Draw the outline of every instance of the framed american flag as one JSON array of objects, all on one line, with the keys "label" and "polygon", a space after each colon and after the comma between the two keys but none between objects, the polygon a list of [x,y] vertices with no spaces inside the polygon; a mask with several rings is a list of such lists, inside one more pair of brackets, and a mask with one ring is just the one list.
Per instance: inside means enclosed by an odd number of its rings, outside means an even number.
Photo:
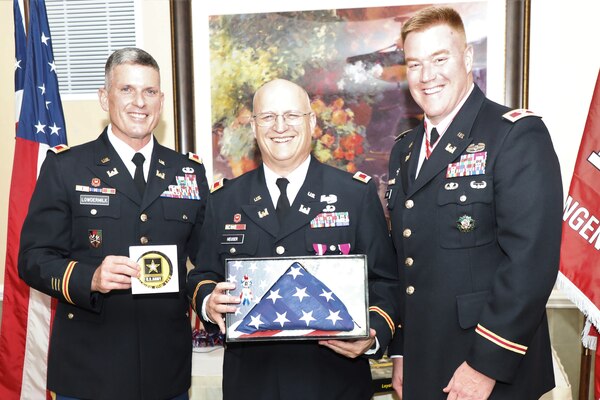
[{"label": "framed american flag", "polygon": [[226,314],[226,341],[279,340],[299,340],[333,338],[366,338],[369,331],[368,306],[367,264],[365,255],[341,255],[339,256],[325,256],[270,258],[239,258],[226,260],[226,272],[227,280],[236,284],[236,288],[228,294],[240,297],[240,302],[235,313]]}]

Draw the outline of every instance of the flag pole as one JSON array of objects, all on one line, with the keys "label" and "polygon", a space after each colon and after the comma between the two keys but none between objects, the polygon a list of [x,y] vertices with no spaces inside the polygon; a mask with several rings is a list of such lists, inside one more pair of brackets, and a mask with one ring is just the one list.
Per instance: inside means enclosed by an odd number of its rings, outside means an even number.
[{"label": "flag pole", "polygon": [[27,37],[29,30],[29,23],[30,7],[29,0],[22,0],[23,2],[23,13],[24,13],[23,17],[25,28],[25,33],[26,37]]},{"label": "flag pole", "polygon": [[579,400],[589,400],[589,389],[591,370],[591,362],[593,350],[587,348],[582,345],[581,357],[580,364],[579,389]]}]

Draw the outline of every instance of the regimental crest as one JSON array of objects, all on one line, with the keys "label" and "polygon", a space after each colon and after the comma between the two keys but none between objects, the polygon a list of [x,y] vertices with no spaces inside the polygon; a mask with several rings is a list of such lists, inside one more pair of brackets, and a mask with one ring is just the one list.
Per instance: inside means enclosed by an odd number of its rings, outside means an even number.
[{"label": "regimental crest", "polygon": [[91,248],[97,248],[101,247],[102,243],[102,230],[95,229],[92,229],[88,230],[88,237],[89,243]]},{"label": "regimental crest", "polygon": [[468,215],[462,215],[457,221],[457,227],[460,232],[465,233],[471,232],[476,228],[476,224],[474,218]]}]

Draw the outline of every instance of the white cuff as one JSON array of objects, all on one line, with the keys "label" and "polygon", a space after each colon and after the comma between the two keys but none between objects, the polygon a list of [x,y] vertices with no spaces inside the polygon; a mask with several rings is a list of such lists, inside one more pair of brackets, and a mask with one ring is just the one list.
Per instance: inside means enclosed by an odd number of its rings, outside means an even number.
[{"label": "white cuff", "polygon": [[208,316],[206,312],[206,304],[208,299],[210,298],[211,294],[208,294],[203,300],[201,307],[201,315],[203,319],[213,324],[215,324],[215,322],[211,320]]},{"label": "white cuff", "polygon": [[368,350],[363,354],[367,355],[372,355],[376,353],[380,349],[380,345],[378,341],[377,337],[375,337],[375,345],[374,349],[373,347]]}]

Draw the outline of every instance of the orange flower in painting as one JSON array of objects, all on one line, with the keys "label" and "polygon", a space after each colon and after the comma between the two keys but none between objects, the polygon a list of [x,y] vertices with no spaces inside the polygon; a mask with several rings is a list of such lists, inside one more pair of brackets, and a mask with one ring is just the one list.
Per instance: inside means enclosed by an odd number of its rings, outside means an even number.
[{"label": "orange flower in painting", "polygon": [[332,102],[332,106],[334,110],[340,110],[342,109],[344,105],[344,101],[342,98],[338,97],[337,99]]},{"label": "orange flower in painting", "polygon": [[318,125],[317,125],[314,130],[312,136],[315,139],[317,139],[321,137],[323,133],[323,132],[320,126]]},{"label": "orange flower in painting", "polygon": [[356,147],[361,147],[361,151],[362,151],[362,147],[361,145],[363,141],[363,137],[358,134],[354,133],[352,134],[344,137],[340,139],[340,146],[345,150],[349,150],[354,151],[358,148]]},{"label": "orange flower in painting", "polygon": [[311,104],[311,108],[315,114],[319,115],[327,109],[327,105],[320,99],[315,99]]},{"label": "orange flower in painting", "polygon": [[334,125],[338,126],[342,126],[346,124],[348,120],[348,116],[346,112],[341,109],[340,109],[333,111],[331,121]]},{"label": "orange flower in painting", "polygon": [[322,136],[321,136],[320,140],[326,147],[330,147],[334,144],[335,140],[335,137],[332,135],[328,133],[327,133]]},{"label": "orange flower in painting", "polygon": [[312,135],[316,140],[313,150],[313,155],[320,161],[354,173],[358,170],[357,166],[364,161],[366,139],[364,135],[365,127],[354,122],[355,115],[353,109],[345,106],[345,100],[339,97],[327,103],[317,98],[311,102],[311,107],[318,120],[318,127]]},{"label": "orange flower in painting", "polygon": [[332,154],[335,159],[344,159],[345,157],[344,151],[339,147],[335,149]]}]

